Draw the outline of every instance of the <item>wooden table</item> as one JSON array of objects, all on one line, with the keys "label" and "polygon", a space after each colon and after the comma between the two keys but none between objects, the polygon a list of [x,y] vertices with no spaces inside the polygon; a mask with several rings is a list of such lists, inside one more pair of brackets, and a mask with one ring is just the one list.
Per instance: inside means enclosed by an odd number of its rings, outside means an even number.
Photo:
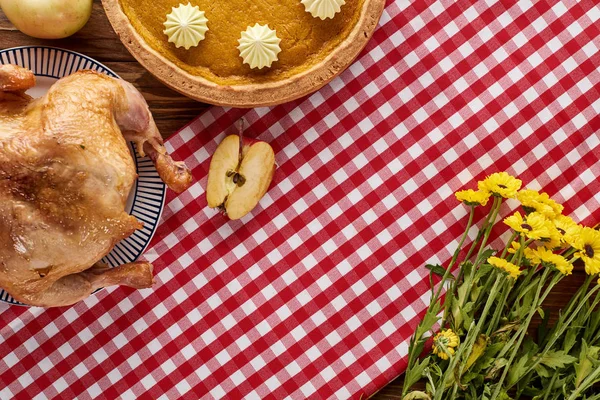
[{"label": "wooden table", "polygon": [[[199,114],[204,109],[210,106],[187,98],[168,88],[146,71],[129,53],[117,37],[104,13],[100,0],[94,0],[93,14],[87,25],[75,35],[66,39],[49,41],[32,38],[20,33],[6,18],[0,11],[0,49],[28,45],[42,45],[53,46],[68,49],[85,54],[105,64],[124,79],[134,84],[143,94],[150,106],[158,127],[165,138],[170,136]],[[556,313],[585,278],[584,272],[578,268],[573,276],[561,282],[547,300],[547,307]],[[371,398],[375,400],[401,400],[402,377],[400,377]]]}]

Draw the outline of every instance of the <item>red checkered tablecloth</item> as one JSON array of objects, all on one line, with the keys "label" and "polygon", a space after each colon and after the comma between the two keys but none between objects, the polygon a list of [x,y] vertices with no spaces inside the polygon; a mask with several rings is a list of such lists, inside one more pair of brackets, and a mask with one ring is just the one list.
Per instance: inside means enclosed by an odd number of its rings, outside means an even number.
[{"label": "red checkered tablecloth", "polygon": [[[546,189],[578,220],[600,221],[600,117],[600,7],[595,0],[536,1],[390,0],[375,35],[360,59],[332,83],[310,97],[277,107],[243,110],[213,107],[168,141],[169,149],[192,168],[197,182],[181,196],[169,195],[162,223],[145,257],[154,263],[157,283],[153,289],[137,291],[121,287],[107,289],[72,307],[49,310],[0,305],[0,399],[91,398],[357,399],[373,393],[404,371],[408,340],[429,300],[426,263],[447,261],[465,224],[465,209],[453,199],[453,192],[490,173],[504,170],[520,176],[529,187]],[[248,122],[247,134],[272,143],[278,164],[273,186],[253,213],[234,223],[207,207],[204,194],[210,157],[226,133],[234,133],[233,124],[243,116]]]}]

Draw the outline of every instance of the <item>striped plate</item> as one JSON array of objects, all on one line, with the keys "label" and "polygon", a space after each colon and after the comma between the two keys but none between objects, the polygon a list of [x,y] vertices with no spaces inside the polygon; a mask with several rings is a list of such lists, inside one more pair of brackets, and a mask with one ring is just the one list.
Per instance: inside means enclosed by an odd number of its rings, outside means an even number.
[{"label": "striped plate", "polygon": [[[126,211],[144,223],[143,229],[137,231],[128,238],[118,243],[115,247],[103,260],[112,267],[137,260],[149,244],[158,224],[165,200],[165,187],[150,159],[146,157],[141,157],[137,152],[134,144],[130,142],[130,147],[136,166],[137,173],[139,177],[128,199]],[[80,70],[89,69],[103,73],[113,77],[118,77],[114,72],[100,63],[84,55],[67,50],[41,46],[28,46],[0,50],[0,64],[16,64],[31,69],[37,77],[37,86],[26,92],[33,97],[41,97],[56,80]],[[15,300],[6,292],[0,289],[0,301],[20,305],[24,305]]]}]

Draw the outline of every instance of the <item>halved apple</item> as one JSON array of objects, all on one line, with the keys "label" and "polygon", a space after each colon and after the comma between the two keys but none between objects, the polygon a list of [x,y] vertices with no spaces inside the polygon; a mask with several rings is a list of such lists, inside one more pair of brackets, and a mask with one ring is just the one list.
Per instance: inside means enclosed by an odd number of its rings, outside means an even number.
[{"label": "halved apple", "polygon": [[[269,188],[275,169],[275,157],[273,149],[268,143],[239,137],[235,135],[226,137],[216,150],[211,160],[206,193],[209,207],[222,209],[230,219],[235,220],[241,218],[253,209]],[[240,153],[240,144],[241,140],[244,144]]]}]

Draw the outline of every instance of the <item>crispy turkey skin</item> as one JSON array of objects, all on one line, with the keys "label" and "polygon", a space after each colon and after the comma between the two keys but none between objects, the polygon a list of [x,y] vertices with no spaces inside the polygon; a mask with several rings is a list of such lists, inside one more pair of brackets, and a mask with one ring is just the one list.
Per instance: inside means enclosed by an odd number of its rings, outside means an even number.
[{"label": "crispy turkey skin", "polygon": [[23,92],[36,84],[32,71],[12,65],[0,66],[0,286],[18,300],[29,305],[48,307],[69,305],[86,298],[97,288],[121,284],[137,288],[151,287],[153,280],[151,264],[143,262],[133,263],[110,269],[98,262],[119,242],[142,227],[141,223],[124,211],[127,197],[137,176],[133,160],[127,145],[127,139],[136,142],[139,151],[148,155],[154,161],[160,176],[170,188],[180,193],[192,184],[190,171],[181,163],[174,162],[167,153],[147,105],[141,94],[129,83],[90,71],[78,72],[55,83],[43,98],[33,99]]}]

